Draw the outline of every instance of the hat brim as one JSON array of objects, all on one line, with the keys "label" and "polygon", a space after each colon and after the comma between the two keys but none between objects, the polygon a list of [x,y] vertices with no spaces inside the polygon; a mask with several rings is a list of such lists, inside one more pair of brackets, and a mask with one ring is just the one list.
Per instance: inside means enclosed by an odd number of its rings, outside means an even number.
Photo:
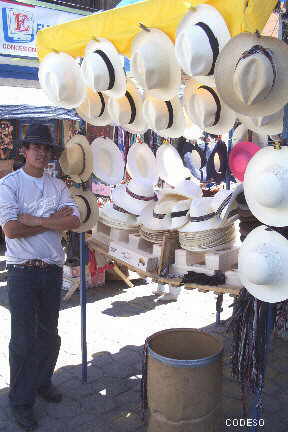
[{"label": "hat brim", "polygon": [[268,123],[261,126],[257,126],[251,117],[244,116],[240,115],[238,117],[241,122],[242,123],[250,130],[259,134],[266,135],[276,135],[282,133],[283,129],[284,111],[284,109],[282,109],[276,113],[272,114],[273,118],[274,117],[272,121]]},{"label": "hat brim", "polygon": [[150,203],[150,204],[144,208],[139,219],[139,221],[143,227],[149,230],[156,231],[167,231],[171,229],[171,218],[170,214],[166,214],[164,218],[160,219],[153,217],[153,212],[155,208],[156,203]]},{"label": "hat brim", "polygon": [[283,266],[284,274],[282,274],[279,282],[274,284],[260,285],[253,284],[245,275],[249,263],[246,258],[250,250],[264,243],[268,244],[272,244],[277,247],[279,254],[279,259],[283,259],[283,262],[288,262],[288,242],[286,238],[277,232],[262,225],[256,228],[248,234],[241,246],[238,258],[238,271],[241,282],[252,296],[264,302],[273,303],[284,301],[288,299],[288,287],[287,283],[288,275],[288,266]]},{"label": "hat brim", "polygon": [[122,213],[118,211],[113,208],[113,203],[107,203],[104,207],[100,209],[99,214],[99,218],[107,225],[113,227],[115,227],[127,229],[133,229],[137,228],[139,224],[137,220],[136,216],[133,215],[128,213]]},{"label": "hat brim", "polygon": [[108,40],[104,38],[99,37],[97,41],[90,41],[87,45],[85,51],[85,57],[90,53],[92,53],[96,50],[100,50],[104,52],[108,57],[114,69],[115,77],[115,82],[113,88],[110,90],[101,91],[106,95],[112,97],[121,97],[125,95],[126,89],[126,79],[124,70],[122,65],[120,56],[114,45]]},{"label": "hat brim", "polygon": [[273,164],[279,166],[280,169],[287,170],[288,162],[288,147],[282,147],[281,150],[276,150],[272,147],[264,147],[251,158],[248,164],[245,172],[243,185],[245,197],[249,208],[252,213],[258,220],[264,224],[271,226],[283,227],[288,225],[287,224],[288,204],[286,199],[286,204],[281,207],[271,208],[273,207],[265,207],[255,200],[255,181],[260,173]]},{"label": "hat brim", "polygon": [[[238,142],[232,149],[229,155],[229,166],[232,173],[236,178],[242,182],[244,179],[244,175],[248,164],[250,160],[260,149],[258,145],[253,142]],[[243,161],[240,165],[239,158],[242,153],[243,157]]]},{"label": "hat brim", "polygon": [[[107,96],[103,94],[104,102],[105,102],[105,106],[103,114],[99,117],[91,117],[85,110],[85,104],[87,103],[87,99],[92,97],[88,94],[88,90],[87,88],[86,97],[82,104],[77,108],[76,109],[77,114],[84,120],[88,123],[95,126],[105,126],[110,124],[111,120],[110,116],[108,112],[108,98]],[[92,89],[89,89],[92,94],[95,94]],[[91,103],[93,103],[93,99],[92,98]]]},{"label": "hat brim", "polygon": [[[243,124],[240,124],[234,131],[233,135],[232,136],[232,147],[233,147],[239,142],[247,142],[249,141],[248,130],[247,126]],[[268,139],[267,135],[257,133],[257,132],[252,131],[252,141],[260,147],[264,147],[268,145]]]},{"label": "hat brim", "polygon": [[[263,36],[259,37],[255,34],[246,32],[233,37],[224,47],[219,56],[216,62],[214,74],[217,88],[223,100],[230,108],[236,112],[247,116],[256,117],[269,115],[278,111],[287,103],[288,97],[288,77],[287,73],[288,67],[288,47],[286,43],[273,37]],[[251,49],[254,45],[258,45],[262,46],[266,49],[272,51],[273,55],[273,61],[277,72],[275,82],[268,97],[263,100],[250,105],[245,104],[240,101],[235,92],[233,86],[233,75],[239,59],[245,51]]]},{"label": "hat brim", "polygon": [[[93,155],[90,144],[85,136],[81,135],[74,135],[65,145],[65,147],[59,159],[59,161],[62,171],[67,175],[69,175],[72,180],[76,183],[80,183],[85,182],[89,179],[93,171]],[[67,158],[67,154],[73,146],[78,143],[81,144],[85,155],[85,166],[83,172],[80,177],[79,175],[70,174],[69,167],[69,163]]]},{"label": "hat brim", "polygon": [[81,224],[79,228],[71,230],[75,232],[82,233],[91,230],[96,224],[98,220],[99,216],[99,209],[97,203],[97,199],[95,195],[90,191],[82,191],[80,188],[79,191],[75,188],[71,188],[70,191],[71,195],[78,207],[79,207],[80,202],[85,204],[85,201],[80,197],[83,196],[87,201],[91,212],[89,218],[84,224],[81,220]]},{"label": "hat brim", "polygon": [[139,143],[134,143],[128,151],[126,168],[130,176],[140,181],[150,181],[153,185],[157,178],[156,159],[153,152],[146,143]]},{"label": "hat brim", "polygon": [[138,216],[140,215],[143,210],[150,202],[151,201],[144,201],[135,199],[129,195],[127,194],[126,189],[126,184],[118,186],[112,191],[112,202],[113,202],[117,205],[133,215]]},{"label": "hat brim", "polygon": [[[125,165],[122,154],[117,146],[111,139],[99,137],[94,140],[91,144],[91,148],[93,155],[93,172],[95,176],[104,182],[109,185],[114,185],[119,183],[122,181],[124,174],[124,169]],[[108,158],[111,163],[111,173],[107,173],[103,168],[102,163],[103,157],[104,155],[104,160]]]}]

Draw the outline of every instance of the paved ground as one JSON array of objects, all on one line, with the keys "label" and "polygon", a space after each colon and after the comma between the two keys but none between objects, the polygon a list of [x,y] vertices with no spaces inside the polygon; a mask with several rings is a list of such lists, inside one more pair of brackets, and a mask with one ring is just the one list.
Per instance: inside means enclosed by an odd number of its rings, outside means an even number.
[{"label": "paved ground", "polygon": [[[241,403],[239,387],[230,377],[229,360],[230,339],[225,334],[223,326],[217,327],[213,324],[215,320],[215,295],[183,290],[177,303],[161,304],[156,303],[157,297],[151,294],[152,285],[140,284],[128,290],[121,282],[110,282],[103,288],[88,290],[87,320],[88,366],[88,384],[81,383],[80,320],[79,296],[75,294],[69,303],[64,303],[60,315],[60,331],[62,338],[62,346],[54,381],[64,393],[63,402],[56,406],[37,401],[36,412],[40,424],[39,432],[145,432],[146,428],[141,419],[140,387],[142,352],[143,344],[146,337],[162,329],[174,327],[191,327],[200,328],[207,327],[209,331],[222,335],[225,341],[223,405],[225,418],[234,418],[241,417]],[[288,428],[287,404],[288,400],[288,380],[287,367],[288,353],[286,343],[281,339],[275,337],[270,355],[265,395],[264,428],[258,429],[273,432],[287,432]],[[5,261],[0,262],[1,279],[0,296],[0,316],[1,321],[0,344],[0,431],[15,432],[19,430],[11,418],[7,400],[8,382],[8,349],[10,318],[7,302],[7,292],[5,278]],[[234,300],[227,295],[224,299],[224,311],[221,318],[226,319],[232,314],[229,306]],[[223,431],[242,431],[246,428],[228,427],[223,426]]]}]

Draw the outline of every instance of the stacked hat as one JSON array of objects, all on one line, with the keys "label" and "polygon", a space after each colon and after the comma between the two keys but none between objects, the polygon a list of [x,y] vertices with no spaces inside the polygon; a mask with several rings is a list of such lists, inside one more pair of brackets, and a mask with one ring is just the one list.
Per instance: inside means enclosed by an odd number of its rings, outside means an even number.
[{"label": "stacked hat", "polygon": [[139,216],[142,212],[145,207],[150,203],[157,200],[152,184],[148,182],[140,182],[134,179],[132,179],[129,183],[118,186],[112,191],[112,202],[121,208],[134,215]]},{"label": "stacked hat", "polygon": [[64,151],[62,153],[59,159],[60,166],[65,174],[70,176],[73,181],[77,183],[86,182],[92,174],[93,168],[93,155],[90,144],[85,136],[81,135],[76,135],[69,140],[65,145]]},{"label": "stacked hat", "polygon": [[99,215],[99,219],[102,223],[106,225],[114,228],[127,230],[134,231],[138,229],[138,224],[136,216],[129,213],[127,211],[113,203],[107,203],[104,207],[100,208]]}]

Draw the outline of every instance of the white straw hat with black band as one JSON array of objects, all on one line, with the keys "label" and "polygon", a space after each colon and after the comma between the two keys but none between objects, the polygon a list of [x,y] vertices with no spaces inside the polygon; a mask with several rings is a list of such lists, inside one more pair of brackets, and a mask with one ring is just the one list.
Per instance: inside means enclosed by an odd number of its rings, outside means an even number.
[{"label": "white straw hat with black band", "polygon": [[95,92],[91,89],[87,88],[86,91],[86,97],[80,106],[76,110],[79,116],[88,123],[97,126],[104,126],[110,124],[111,120],[108,111],[108,97],[103,93],[99,92]]},{"label": "white straw hat with black band", "polygon": [[282,133],[283,129],[284,109],[282,109],[275,113],[262,117],[249,117],[241,115],[238,115],[239,120],[250,130],[259,134],[266,135],[274,135]]},{"label": "white straw hat with black band", "polygon": [[133,230],[137,228],[139,224],[138,224],[136,216],[129,213],[125,210],[114,203],[108,202],[104,207],[100,208],[99,215],[99,220],[106,225],[114,228],[121,229],[126,229]]},{"label": "white straw hat with black band", "polygon": [[99,38],[95,40],[90,41],[86,47],[85,52],[85,56],[81,65],[81,69],[84,80],[87,86],[97,92],[102,92],[113,97],[122,97],[126,91],[126,79],[120,56],[113,44],[108,40],[103,38]]},{"label": "white straw hat with black band", "polygon": [[112,191],[112,202],[130,213],[139,216],[146,205],[148,205],[152,201],[156,201],[157,197],[154,191],[153,186],[150,182],[140,182],[133,178],[129,183],[118,186]]},{"label": "white straw hat with black band", "polygon": [[60,166],[65,175],[69,175],[74,182],[79,183],[86,182],[92,174],[93,170],[93,155],[90,144],[85,136],[81,135],[74,135],[65,145],[65,147],[59,159]]},{"label": "white straw hat with black band", "polygon": [[175,187],[176,186],[187,177],[187,169],[184,167],[183,162],[177,150],[172,144],[168,143],[163,143],[158,149],[156,153],[156,161],[157,171],[160,178],[170,185]]}]

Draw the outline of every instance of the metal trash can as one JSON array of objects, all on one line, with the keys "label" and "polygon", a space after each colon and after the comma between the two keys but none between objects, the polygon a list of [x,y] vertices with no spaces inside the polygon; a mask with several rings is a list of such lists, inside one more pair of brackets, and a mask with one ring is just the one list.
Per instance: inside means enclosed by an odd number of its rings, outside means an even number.
[{"label": "metal trash can", "polygon": [[222,362],[223,346],[222,342],[210,334],[194,329],[186,328],[182,329],[169,329],[153,334],[147,341],[147,399],[149,411],[148,424],[148,432],[217,432],[223,430],[222,407]]}]

